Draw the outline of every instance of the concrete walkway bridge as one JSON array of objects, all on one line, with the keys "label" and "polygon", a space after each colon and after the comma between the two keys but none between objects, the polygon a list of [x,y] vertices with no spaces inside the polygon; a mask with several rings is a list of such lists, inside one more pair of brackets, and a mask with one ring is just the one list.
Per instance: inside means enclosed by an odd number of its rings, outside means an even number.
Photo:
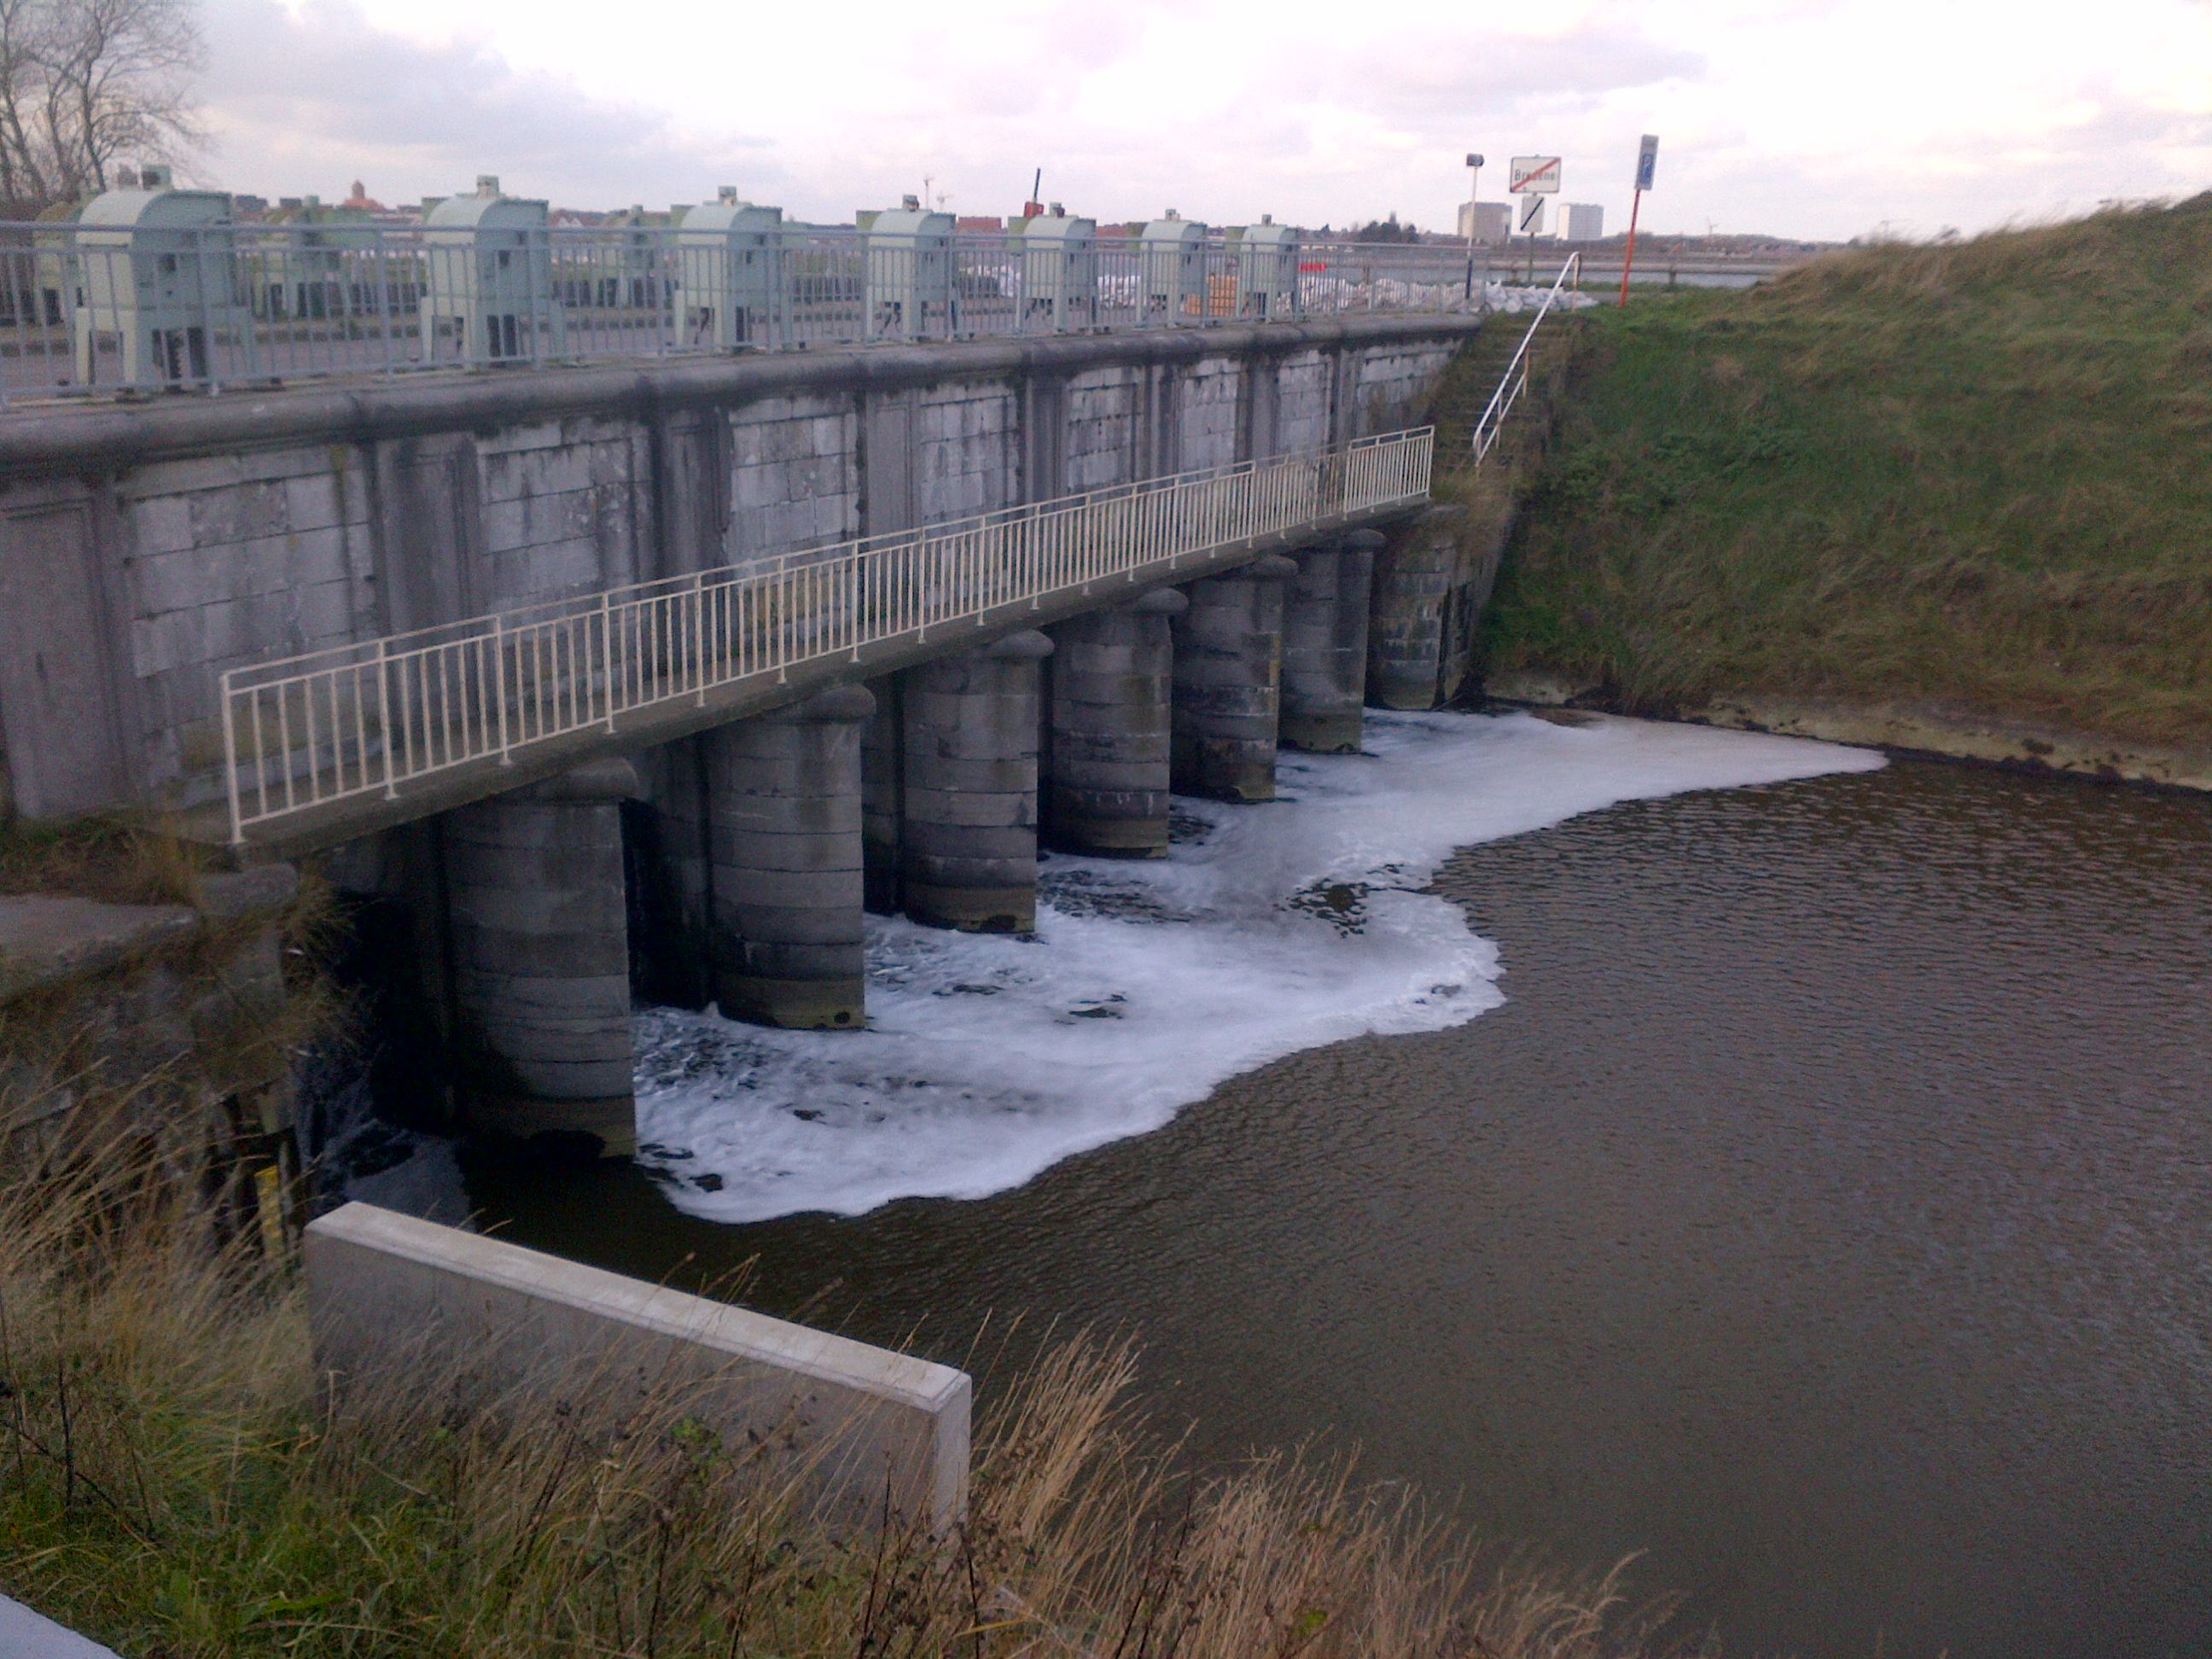
[{"label": "concrete walkway bridge", "polygon": [[[228,844],[294,855],[508,790],[599,757],[668,741],[802,698],[811,691],[874,677],[1131,599],[1157,586],[1231,570],[1271,551],[1305,548],[1400,515],[1428,500],[1432,433],[1424,427],[1320,450],[1101,489],[912,531],[591,593],[223,672],[220,689]],[[210,838],[210,811],[193,815],[201,839]]]},{"label": "concrete walkway bridge", "polygon": [[1424,418],[1437,375],[1485,319],[1445,314],[1311,319],[1042,338],[910,343],[606,366],[535,367],[0,413],[0,719],[9,806],[32,820],[152,811],[237,861],[316,856],[341,890],[398,919],[416,995],[454,1066],[453,1109],[477,1128],[619,1152],[633,1145],[632,992],[778,1025],[836,1030],[865,1024],[864,914],[870,908],[955,929],[1031,929],[1040,845],[1121,858],[1164,855],[1170,791],[1247,801],[1271,798],[1277,749],[1356,750],[1364,702],[1431,707],[1460,683],[1488,574],[1430,494],[1435,436]]}]

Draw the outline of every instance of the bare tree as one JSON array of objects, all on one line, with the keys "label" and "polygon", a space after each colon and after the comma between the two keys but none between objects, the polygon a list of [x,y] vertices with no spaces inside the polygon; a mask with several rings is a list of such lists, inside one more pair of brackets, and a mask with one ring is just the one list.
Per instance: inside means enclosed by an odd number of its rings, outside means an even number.
[{"label": "bare tree", "polygon": [[33,208],[55,199],[58,193],[50,181],[40,122],[50,76],[44,65],[48,54],[46,36],[52,10],[51,0],[0,0],[0,201]]},{"label": "bare tree", "polygon": [[122,159],[171,160],[190,149],[199,137],[189,91],[191,75],[203,59],[203,46],[193,0],[0,0],[0,197],[23,206],[76,198],[107,188]]}]

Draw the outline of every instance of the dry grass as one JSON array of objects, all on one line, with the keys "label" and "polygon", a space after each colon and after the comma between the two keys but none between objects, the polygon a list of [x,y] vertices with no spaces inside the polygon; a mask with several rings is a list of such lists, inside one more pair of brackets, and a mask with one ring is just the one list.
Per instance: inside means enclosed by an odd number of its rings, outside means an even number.
[{"label": "dry grass", "polygon": [[1735,691],[1940,704],[2006,720],[2069,727],[2128,743],[2201,745],[2212,738],[2212,195],[2168,208],[2130,210],[1943,246],[1887,246],[1831,256],[1749,293],[1680,295],[1577,318],[1559,442],[1546,465],[1490,623],[1489,656],[1494,668],[1541,668],[1604,685],[1622,707],[1661,713]]},{"label": "dry grass", "polygon": [[0,895],[41,892],[69,893],[117,903],[179,902],[188,901],[193,880],[214,864],[210,850],[180,839],[164,822],[89,817],[53,826],[34,826],[17,821],[0,822]]},{"label": "dry grass", "polygon": [[192,1186],[133,1157],[126,1143],[25,1176],[0,1194],[0,1579],[11,1592],[141,1659],[270,1654],[538,1659],[550,1655],[1096,1656],[1103,1659],[1460,1655],[1482,1659],[1583,1659],[1649,1651],[1617,1582],[1495,1565],[1405,1497],[1361,1490],[1340,1466],[1285,1456],[1217,1480],[1188,1480],[1136,1409],[1128,1348],[1080,1340],[1048,1351],[981,1426],[969,1523],[941,1540],[888,1511],[857,1527],[809,1505],[788,1466],[715,1437],[671,1398],[629,1391],[484,1398],[468,1407],[433,1374],[406,1392],[318,1401],[297,1280],[246,1237],[215,1249]]}]

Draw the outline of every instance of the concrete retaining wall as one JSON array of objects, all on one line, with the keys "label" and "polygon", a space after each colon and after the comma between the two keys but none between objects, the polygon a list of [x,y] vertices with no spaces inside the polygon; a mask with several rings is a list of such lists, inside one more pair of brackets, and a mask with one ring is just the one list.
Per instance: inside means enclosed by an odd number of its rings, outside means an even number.
[{"label": "concrete retaining wall", "polygon": [[[201,878],[188,904],[116,904],[60,894],[0,896],[0,1168],[74,1151],[59,1139],[72,1129],[98,1137],[144,1133],[182,1160],[210,1157],[231,1176],[285,1164],[294,1109],[290,1055],[281,1042],[286,1000],[280,923],[298,888],[291,866],[274,864],[249,872]],[[72,1109],[112,1097],[124,1116],[73,1124]]]},{"label": "concrete retaining wall", "polygon": [[588,1381],[594,1404],[615,1410],[665,1401],[672,1421],[690,1416],[742,1446],[750,1435],[775,1446],[839,1513],[872,1518],[889,1493],[897,1513],[942,1530],[962,1518],[967,1503],[972,1386],[963,1371],[356,1202],[316,1220],[305,1231],[305,1267],[317,1366],[338,1389],[404,1386],[431,1376],[467,1392],[557,1389]]},{"label": "concrete retaining wall", "polygon": [[190,805],[217,795],[222,750],[215,692],[222,670],[524,603],[949,520],[1022,501],[1280,453],[1405,424],[1429,381],[1477,323],[1466,318],[1373,318],[1318,323],[825,352],[617,368],[521,370],[122,407],[33,410],[0,419],[0,741],[15,808],[55,818],[137,799]]}]

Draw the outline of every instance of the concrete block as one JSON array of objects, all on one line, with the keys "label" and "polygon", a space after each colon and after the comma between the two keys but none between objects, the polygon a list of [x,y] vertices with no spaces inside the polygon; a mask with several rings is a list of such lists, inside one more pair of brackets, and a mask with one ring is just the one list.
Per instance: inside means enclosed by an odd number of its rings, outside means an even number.
[{"label": "concrete block", "polygon": [[475,1016],[478,1036],[495,1045],[517,1075],[527,1080],[551,1075],[557,1069],[562,1076],[572,1074],[572,1068],[588,1068],[593,1081],[588,1085],[562,1090],[563,1096],[610,1096],[626,1090],[631,1085],[632,1060],[629,1042],[611,1043],[605,1024],[586,1018],[527,1019],[511,1009]]},{"label": "concrete block", "polygon": [[516,930],[543,936],[585,934],[605,925],[622,890],[604,881],[603,860],[596,854],[572,858],[573,848],[562,848],[533,860],[535,881],[510,864],[498,871],[497,884],[483,878],[489,872],[472,863],[454,884],[449,904],[453,919],[489,930]]},{"label": "concrete block", "polygon": [[129,527],[131,545],[140,556],[187,550],[194,547],[194,531],[188,497],[171,494],[122,503],[122,514]]},{"label": "concrete block", "polygon": [[920,822],[950,827],[1012,828],[1035,824],[1034,773],[1031,769],[1032,788],[1021,792],[986,793],[958,787],[908,787],[904,805],[908,813]]},{"label": "concrete block", "polygon": [[305,1266],[317,1366],[342,1391],[450,1366],[468,1388],[559,1392],[587,1377],[614,1397],[665,1401],[671,1421],[692,1417],[740,1447],[752,1442],[783,1448],[833,1511],[860,1520],[877,1512],[887,1491],[895,1510],[942,1531],[965,1515],[973,1387],[964,1372],[356,1202],[318,1219],[306,1230]]},{"label": "concrete block", "polygon": [[842,855],[851,860],[849,866],[808,871],[719,866],[715,872],[714,891],[717,903],[739,907],[754,906],[848,911],[839,920],[857,936],[863,902],[857,826],[848,848],[839,849]]},{"label": "concrete block", "polygon": [[0,896],[0,999],[9,998],[36,988],[98,973],[190,936],[199,926],[192,910],[181,905],[119,905],[51,894]]},{"label": "concrete block", "polygon": [[607,1007],[627,1007],[630,995],[626,960],[622,971],[593,975],[530,976],[503,967],[478,967],[462,963],[455,968],[455,982],[465,1000],[475,1005],[494,999],[511,1008],[515,1019],[525,1022],[598,1018]]},{"label": "concrete block", "polygon": [[[950,823],[910,817],[905,828],[905,847],[909,858],[928,862],[940,872],[952,863],[1018,866],[1033,878],[1036,861],[1035,816],[1033,805],[1025,805],[1020,817],[1026,821],[1013,824],[981,824]],[[1009,884],[1006,877],[993,878],[988,885]]]},{"label": "concrete block", "polygon": [[800,872],[843,868],[857,856],[863,816],[858,799],[845,798],[811,804],[821,809],[801,822],[798,814],[791,815],[787,829],[784,817],[740,817],[733,812],[726,821],[719,818],[708,829],[708,854],[715,866],[762,870]]},{"label": "concrete block", "polygon": [[[519,977],[592,977],[626,969],[629,960],[627,937],[617,912],[603,928],[547,933],[491,926],[454,916],[456,945],[472,963],[507,969]],[[626,1030],[628,1014],[626,1003],[618,1013]]]},{"label": "concrete block", "polygon": [[207,547],[283,534],[287,528],[284,485],[273,482],[240,483],[227,489],[204,490],[187,497],[194,546]]},{"label": "concrete block", "polygon": [[849,909],[777,905],[739,905],[717,893],[712,912],[718,935],[714,948],[717,958],[726,963],[740,959],[773,977],[795,979],[803,976],[797,968],[779,959],[782,946],[844,946],[846,957],[837,969],[838,978],[852,982],[848,994],[856,1000],[865,994],[859,988],[865,975],[863,895],[865,879],[856,875],[852,880],[853,901]]},{"label": "concrete block", "polygon": [[348,521],[347,473],[336,471],[312,474],[283,481],[287,527],[296,532],[337,526]]},{"label": "concrete block", "polygon": [[239,872],[208,873],[197,878],[193,884],[193,906],[204,918],[212,921],[234,921],[255,913],[275,911],[289,903],[299,890],[297,868],[288,863],[276,862],[252,866]]},{"label": "concrete block", "polygon": [[64,1628],[4,1595],[0,1595],[0,1654],[9,1659],[117,1659],[112,1651]]}]

